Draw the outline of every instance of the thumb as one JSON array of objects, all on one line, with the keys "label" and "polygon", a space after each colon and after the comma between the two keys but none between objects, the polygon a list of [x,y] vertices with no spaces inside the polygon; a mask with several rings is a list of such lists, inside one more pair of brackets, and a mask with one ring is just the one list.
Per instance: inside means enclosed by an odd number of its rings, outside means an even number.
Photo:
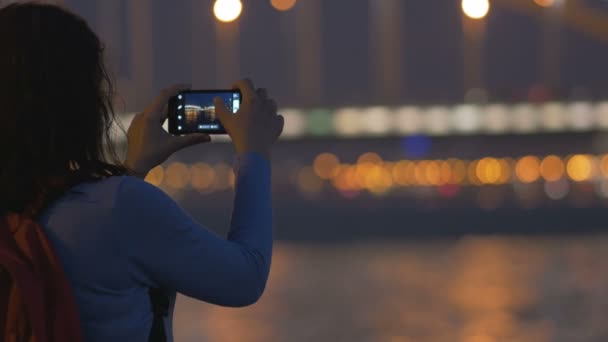
[{"label": "thumb", "polygon": [[217,117],[225,128],[226,128],[226,126],[230,125],[231,118],[231,114],[226,105],[224,100],[220,97],[219,96],[214,98],[215,113]]},{"label": "thumb", "polygon": [[196,133],[187,135],[174,137],[174,138],[171,144],[174,151],[182,149],[186,147],[203,143],[211,142],[211,138],[208,134]]}]

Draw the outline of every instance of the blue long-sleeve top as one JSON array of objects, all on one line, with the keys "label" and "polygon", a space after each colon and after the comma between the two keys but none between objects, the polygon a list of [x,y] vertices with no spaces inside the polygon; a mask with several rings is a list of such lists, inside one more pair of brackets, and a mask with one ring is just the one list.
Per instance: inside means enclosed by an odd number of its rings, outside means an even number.
[{"label": "blue long-sleeve top", "polygon": [[269,162],[258,154],[249,153],[238,156],[235,165],[236,182],[233,214],[227,239],[219,236],[195,221],[161,190],[137,178],[131,177],[111,177],[97,182],[78,185],[50,207],[42,216],[41,223],[62,263],[77,300],[85,341],[147,341],[153,318],[148,292],[149,287],[159,287],[166,290],[171,300],[170,313],[165,322],[168,339],[172,342],[172,316],[177,292],[217,305],[237,307],[249,305],[257,301],[263,293],[270,269],[272,246],[271,172]]}]

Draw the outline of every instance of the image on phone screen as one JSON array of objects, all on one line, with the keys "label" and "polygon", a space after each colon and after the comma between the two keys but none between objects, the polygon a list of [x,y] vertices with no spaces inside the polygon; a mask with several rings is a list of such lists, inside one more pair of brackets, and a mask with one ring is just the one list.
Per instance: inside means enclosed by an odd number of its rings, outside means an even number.
[{"label": "image on phone screen", "polygon": [[176,135],[180,135],[192,133],[225,134],[225,130],[216,116],[215,107],[213,101],[215,97],[221,97],[230,111],[235,113],[239,110],[241,102],[241,95],[239,91],[229,90],[212,91],[210,90],[203,90],[201,91],[188,91],[180,93],[171,99],[169,105],[169,133]]}]

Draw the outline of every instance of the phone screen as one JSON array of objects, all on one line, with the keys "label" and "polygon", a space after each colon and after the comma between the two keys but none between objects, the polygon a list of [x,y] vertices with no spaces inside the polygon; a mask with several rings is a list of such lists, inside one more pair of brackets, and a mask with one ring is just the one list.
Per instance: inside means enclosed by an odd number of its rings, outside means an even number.
[{"label": "phone screen", "polygon": [[185,91],[172,98],[169,103],[169,133],[176,135],[180,135],[192,133],[225,134],[225,130],[216,116],[215,111],[215,107],[213,101],[215,97],[221,97],[224,101],[229,110],[235,113],[239,110],[241,102],[241,93],[237,90],[202,90],[200,91]]}]

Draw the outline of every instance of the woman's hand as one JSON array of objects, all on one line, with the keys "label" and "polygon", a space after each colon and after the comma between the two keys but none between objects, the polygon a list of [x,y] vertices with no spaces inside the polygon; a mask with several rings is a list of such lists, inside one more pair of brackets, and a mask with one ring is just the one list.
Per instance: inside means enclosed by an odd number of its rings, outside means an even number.
[{"label": "woman's hand", "polygon": [[284,123],[284,118],[277,114],[277,104],[273,99],[269,98],[266,90],[262,88],[255,90],[253,83],[249,79],[238,81],[232,88],[238,88],[241,92],[243,99],[243,103],[237,113],[233,114],[226,106],[223,100],[219,97],[214,100],[216,114],[229,135],[238,154],[249,152],[256,152],[270,160],[270,148],[276,141],[283,131]]},{"label": "woman's hand", "polygon": [[132,121],[127,133],[128,147],[125,165],[133,174],[143,178],[151,169],[165,161],[170,155],[179,150],[192,145],[208,142],[211,140],[208,134],[191,134],[183,136],[172,136],[163,129],[162,124],[167,119],[167,105],[168,101],[171,97],[176,95],[181,91],[189,89],[189,86],[183,85],[175,85],[165,89],[161,93],[143,112],[136,115]]}]

